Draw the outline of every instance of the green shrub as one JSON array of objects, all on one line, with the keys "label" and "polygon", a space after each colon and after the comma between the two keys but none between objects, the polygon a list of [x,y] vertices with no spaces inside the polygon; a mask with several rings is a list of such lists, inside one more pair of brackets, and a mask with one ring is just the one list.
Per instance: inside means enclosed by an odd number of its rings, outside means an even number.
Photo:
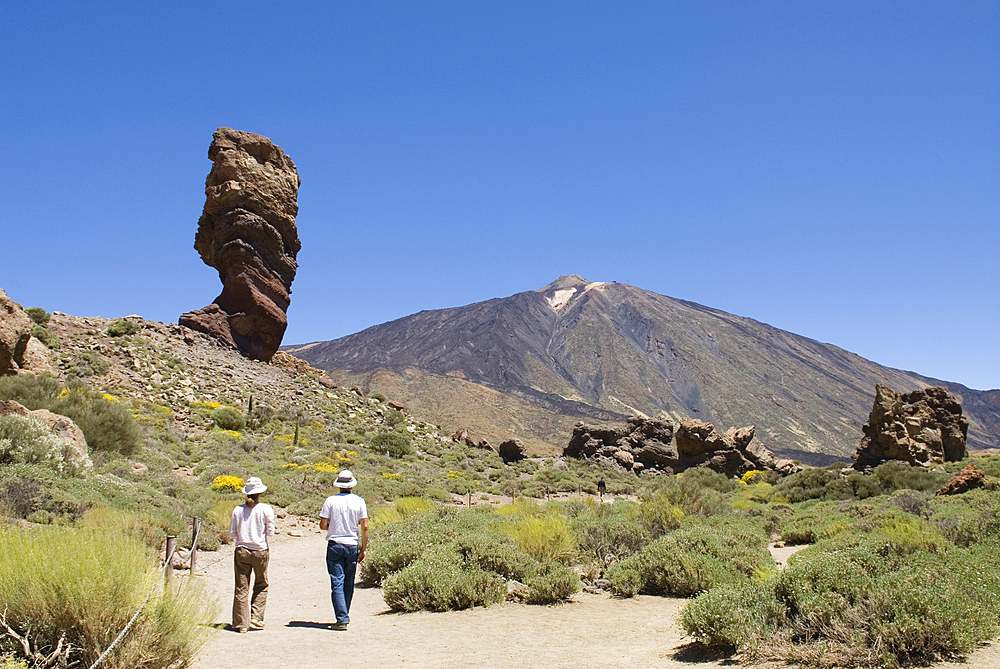
[{"label": "green shrub", "polygon": [[29,307],[24,310],[25,314],[36,324],[43,326],[46,326],[49,322],[51,318],[51,314],[44,309],[39,307]]},{"label": "green shrub", "polygon": [[581,514],[572,519],[572,527],[578,538],[578,546],[581,551],[591,556],[601,565],[608,565],[638,551],[652,540],[649,531],[635,519],[634,505],[627,502],[616,501],[613,505],[602,505],[606,507],[616,506],[627,507],[623,512],[602,515]]},{"label": "green shrub", "polygon": [[106,398],[84,388],[76,388],[54,402],[51,410],[56,413],[70,417],[83,432],[90,450],[109,453],[114,452],[129,456],[141,446],[142,430],[134,419],[130,410],[126,404]]},{"label": "green shrub", "polygon": [[410,443],[410,439],[406,436],[396,431],[382,430],[371,439],[371,449],[379,453],[383,453],[392,458],[400,458],[413,452]]},{"label": "green shrub", "polygon": [[947,473],[935,471],[918,466],[912,466],[906,463],[898,461],[889,461],[876,466],[871,473],[871,477],[879,486],[884,493],[907,489],[932,493],[939,489],[950,477]]},{"label": "green shrub", "polygon": [[0,527],[0,601],[4,602],[7,623],[24,635],[29,635],[36,646],[53,648],[62,636],[71,648],[70,660],[90,667],[117,636],[137,610],[142,609],[131,630],[105,660],[101,667],[125,669],[139,666],[162,669],[188,665],[205,638],[213,614],[195,583],[187,580],[181,588],[179,578],[165,595],[154,595],[143,608],[145,598],[163,578],[143,543],[117,533],[48,528],[27,531]]},{"label": "green shrub", "polygon": [[681,509],[685,515],[706,517],[731,511],[731,507],[725,494],[701,483],[705,482],[712,485],[723,485],[718,477],[705,473],[709,470],[699,467],[687,470],[679,476],[660,477],[656,482],[656,486],[647,497],[653,499],[660,497]]},{"label": "green shrub", "polygon": [[62,384],[55,377],[48,375],[19,375],[15,376],[0,376],[0,400],[12,400],[21,404],[30,410],[35,410],[49,407],[63,388]]},{"label": "green shrub", "polygon": [[509,517],[507,532],[524,551],[538,562],[558,561],[568,563],[575,553],[576,540],[567,522],[562,516],[553,513],[540,517],[521,515]]},{"label": "green shrub", "polygon": [[445,546],[437,546],[426,551],[419,558],[385,580],[382,584],[384,600],[390,609],[398,611],[413,611],[422,610],[441,611],[491,605],[502,601],[506,593],[506,585],[503,579],[480,568],[474,564],[462,561],[459,555]]},{"label": "green shrub", "polygon": [[84,378],[94,376],[100,376],[106,374],[110,368],[108,361],[98,354],[90,351],[76,351],[66,363],[67,374],[79,378]]},{"label": "green shrub", "polygon": [[383,418],[386,425],[391,427],[395,427],[405,422],[405,415],[400,411],[396,409],[388,409],[385,413]]},{"label": "green shrub", "polygon": [[792,503],[814,499],[827,500],[846,500],[854,498],[854,490],[845,478],[841,476],[842,464],[836,463],[826,468],[808,468],[788,476],[783,479],[771,488],[771,498],[780,498]]},{"label": "green shrub", "polygon": [[682,521],[684,517],[684,513],[681,507],[671,503],[667,495],[661,494],[654,497],[647,499],[638,507],[637,519],[653,539],[658,538],[680,527]]},{"label": "green shrub", "polygon": [[774,563],[766,549],[767,536],[755,528],[743,525],[739,519],[734,518],[712,525],[707,523],[691,524],[650,543],[638,552],[611,566],[605,574],[616,593],[622,596],[633,596],[640,593],[682,596],[691,596],[720,584],[743,582],[762,577],[774,571]]},{"label": "green shrub", "polygon": [[852,525],[854,519],[845,512],[845,502],[819,502],[808,508],[802,508],[791,518],[781,522],[781,536],[783,541],[788,544],[813,544],[821,539],[833,536],[840,532],[848,530]]},{"label": "green shrub", "polygon": [[224,430],[241,431],[246,428],[246,418],[240,411],[232,407],[227,406],[223,406],[215,409],[211,412],[210,417],[215,424],[220,428]]},{"label": "green shrub", "polygon": [[169,527],[162,519],[149,514],[135,513],[118,509],[112,509],[102,506],[88,509],[77,522],[77,527],[93,530],[102,530],[135,538],[155,550],[159,550],[163,543],[165,537],[169,532]]},{"label": "green shrub", "polygon": [[576,572],[565,565],[557,562],[549,562],[538,566],[534,575],[524,584],[529,588],[526,600],[528,604],[552,604],[565,601],[580,590],[580,579]]},{"label": "green shrub", "polygon": [[137,333],[142,329],[142,325],[136,322],[123,319],[116,319],[109,324],[105,332],[109,337],[118,337],[131,335]]},{"label": "green shrub", "polygon": [[946,539],[961,547],[968,547],[988,543],[995,545],[1000,541],[1000,496],[996,492],[983,490],[973,490],[961,495],[954,495],[934,497],[927,503],[932,513],[931,520]]},{"label": "green shrub", "polygon": [[681,474],[680,478],[690,483],[694,483],[704,488],[707,488],[722,493],[729,493],[736,489],[739,484],[733,479],[722,473],[705,466],[700,466],[687,469]]},{"label": "green shrub", "polygon": [[55,350],[61,348],[61,340],[47,326],[36,323],[32,324],[31,336],[38,340],[50,349]]},{"label": "green shrub", "polygon": [[683,629],[699,643],[708,646],[717,646],[729,649],[744,648],[758,643],[772,633],[784,614],[784,607],[775,600],[773,588],[761,583],[740,582],[721,585],[698,595],[687,603],[681,612],[679,621]]},{"label": "green shrub", "polygon": [[0,464],[12,464],[16,463],[44,465],[61,474],[74,474],[87,464],[85,460],[76,460],[72,449],[52,433],[45,424],[33,417],[13,414],[0,417]]}]

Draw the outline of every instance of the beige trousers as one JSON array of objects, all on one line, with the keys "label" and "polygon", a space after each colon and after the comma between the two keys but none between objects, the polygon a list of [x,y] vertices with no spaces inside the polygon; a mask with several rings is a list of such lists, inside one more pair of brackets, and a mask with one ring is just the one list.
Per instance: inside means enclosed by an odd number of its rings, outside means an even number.
[{"label": "beige trousers", "polygon": [[[269,556],[269,550],[252,551],[244,547],[237,547],[234,554],[235,587],[232,614],[232,624],[235,629],[247,629],[250,623],[263,625],[268,588],[267,571]],[[253,573],[253,583],[252,594],[248,607],[248,596],[250,592],[250,579]]]}]

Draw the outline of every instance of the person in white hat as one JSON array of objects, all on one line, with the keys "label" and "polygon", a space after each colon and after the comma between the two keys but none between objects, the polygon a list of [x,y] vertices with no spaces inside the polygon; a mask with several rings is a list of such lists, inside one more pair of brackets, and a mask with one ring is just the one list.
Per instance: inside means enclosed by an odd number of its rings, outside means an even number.
[{"label": "person in white hat", "polygon": [[[235,588],[232,613],[232,628],[244,634],[250,629],[263,629],[268,586],[267,571],[269,560],[269,548],[267,537],[275,533],[275,513],[270,505],[259,502],[259,497],[267,488],[258,477],[250,477],[241,491],[247,496],[246,502],[233,510],[229,532],[236,545],[234,554]],[[253,577],[252,597],[248,603],[251,573]]]},{"label": "person in white hat", "polygon": [[343,470],[338,475],[335,485],[341,492],[326,498],[320,514],[320,528],[327,532],[326,563],[331,582],[331,597],[336,617],[332,630],[346,630],[350,621],[349,612],[353,595],[357,564],[363,562],[368,544],[368,516],[365,500],[351,492],[358,481],[349,470]]}]

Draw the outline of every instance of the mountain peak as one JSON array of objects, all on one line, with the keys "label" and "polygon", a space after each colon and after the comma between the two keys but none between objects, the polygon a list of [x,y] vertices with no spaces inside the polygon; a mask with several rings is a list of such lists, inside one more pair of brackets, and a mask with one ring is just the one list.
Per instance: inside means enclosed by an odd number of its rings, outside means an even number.
[{"label": "mountain peak", "polygon": [[557,280],[536,291],[545,296],[550,306],[558,312],[576,297],[595,287],[602,286],[606,282],[591,282],[577,274],[561,275]]}]

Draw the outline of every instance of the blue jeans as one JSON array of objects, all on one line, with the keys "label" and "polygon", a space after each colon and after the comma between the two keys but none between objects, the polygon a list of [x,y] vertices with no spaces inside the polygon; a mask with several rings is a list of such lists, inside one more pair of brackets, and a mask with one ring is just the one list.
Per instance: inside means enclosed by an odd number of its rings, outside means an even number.
[{"label": "blue jeans", "polygon": [[329,540],[326,555],[327,568],[331,581],[331,597],[337,623],[349,623],[349,611],[353,597],[355,577],[357,569],[358,547],[340,544]]}]

